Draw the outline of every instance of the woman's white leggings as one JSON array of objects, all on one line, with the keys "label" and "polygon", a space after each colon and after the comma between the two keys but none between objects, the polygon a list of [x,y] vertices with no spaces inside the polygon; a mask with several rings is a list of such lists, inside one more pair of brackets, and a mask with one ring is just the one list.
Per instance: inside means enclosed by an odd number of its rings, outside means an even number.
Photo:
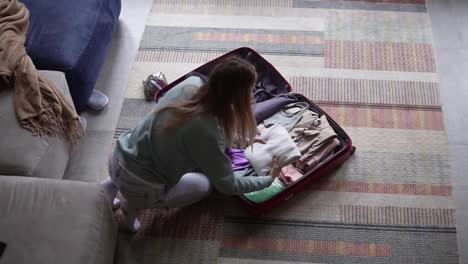
[{"label": "woman's white leggings", "polygon": [[101,183],[110,201],[113,201],[118,190],[126,200],[122,204],[122,208],[128,219],[132,225],[139,210],[148,208],[167,207],[172,208],[181,207],[192,204],[204,198],[210,194],[212,188],[208,178],[203,173],[188,173],[184,174],[176,185],[170,188],[165,185],[147,182],[130,172],[120,163],[113,152],[109,159],[109,172],[110,178]]}]

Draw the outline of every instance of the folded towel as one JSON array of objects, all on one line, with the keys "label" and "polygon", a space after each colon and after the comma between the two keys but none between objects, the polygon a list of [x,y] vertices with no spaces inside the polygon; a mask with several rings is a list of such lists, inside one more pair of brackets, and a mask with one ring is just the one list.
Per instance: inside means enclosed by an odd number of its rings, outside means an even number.
[{"label": "folded towel", "polygon": [[300,159],[302,157],[299,149],[293,141],[285,128],[279,125],[274,125],[272,126],[261,130],[261,136],[266,142],[266,144],[256,143],[244,150],[245,155],[249,162],[255,170],[258,175],[267,175],[270,173],[272,166],[272,162],[273,156],[276,156],[280,167],[286,166]]},{"label": "folded towel", "polygon": [[286,189],[286,185],[280,180],[277,177],[270,186],[261,190],[248,193],[244,194],[245,197],[251,201],[255,203],[261,203],[266,201],[277,195],[279,193]]}]

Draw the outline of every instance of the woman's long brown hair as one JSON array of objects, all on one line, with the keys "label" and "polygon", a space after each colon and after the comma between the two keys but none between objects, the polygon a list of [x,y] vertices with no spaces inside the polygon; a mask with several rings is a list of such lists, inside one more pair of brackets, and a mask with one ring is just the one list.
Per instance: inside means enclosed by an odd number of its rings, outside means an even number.
[{"label": "woman's long brown hair", "polygon": [[256,80],[256,72],[254,66],[246,60],[236,57],[230,57],[220,62],[212,71],[207,82],[202,86],[190,100],[171,104],[159,110],[158,112],[172,110],[172,115],[163,128],[169,130],[175,129],[181,126],[195,116],[204,115],[210,115],[216,117],[225,135],[227,144],[231,145],[235,136],[239,138],[239,143],[244,147],[248,146],[253,143],[256,132],[256,123],[252,108],[253,90]]}]

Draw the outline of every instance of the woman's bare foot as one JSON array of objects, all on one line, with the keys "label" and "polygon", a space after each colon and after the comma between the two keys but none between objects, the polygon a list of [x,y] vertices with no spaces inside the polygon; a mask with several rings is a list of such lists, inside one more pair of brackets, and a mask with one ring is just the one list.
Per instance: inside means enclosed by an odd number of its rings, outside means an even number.
[{"label": "woman's bare foot", "polygon": [[119,198],[114,198],[113,203],[112,209],[115,210],[119,209],[121,204],[121,202]]},{"label": "woman's bare foot", "polygon": [[137,232],[140,227],[141,226],[139,221],[137,218],[138,210],[128,205],[128,203],[124,199],[120,204],[121,209],[123,218],[123,220],[121,223],[122,226],[119,225],[119,230],[126,230],[134,233]]},{"label": "woman's bare foot", "polygon": [[141,225],[138,219],[136,217],[133,221],[133,223],[131,223],[132,221],[124,214],[123,210],[117,210],[115,213],[117,220],[118,230],[121,231],[135,233],[138,231]]}]

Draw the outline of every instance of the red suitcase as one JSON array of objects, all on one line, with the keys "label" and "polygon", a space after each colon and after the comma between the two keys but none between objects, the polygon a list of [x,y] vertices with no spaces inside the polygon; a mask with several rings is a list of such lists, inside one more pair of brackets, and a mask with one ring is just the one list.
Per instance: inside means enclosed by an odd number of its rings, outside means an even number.
[{"label": "red suitcase", "polygon": [[[310,109],[317,113],[326,115],[330,124],[335,131],[341,143],[338,150],[331,156],[308,171],[304,171],[304,177],[290,185],[283,191],[265,202],[259,203],[255,203],[249,200],[242,195],[238,196],[241,202],[252,215],[263,215],[281,203],[290,199],[303,188],[331,172],[353,155],[356,149],[353,145],[351,139],[346,133],[332,118],[313,102],[301,95],[299,95],[310,105]],[[283,89],[282,93],[292,93],[292,86],[287,81],[271,64],[255,51],[246,47],[242,47],[217,58],[197,68],[191,72],[181,77],[164,88],[157,93],[154,98],[156,102],[166,92],[176,85],[189,77],[197,74],[201,74],[207,77],[214,67],[220,60],[233,55],[246,59],[256,66],[258,73],[258,81],[262,81],[265,76],[273,80],[274,84]]]}]

